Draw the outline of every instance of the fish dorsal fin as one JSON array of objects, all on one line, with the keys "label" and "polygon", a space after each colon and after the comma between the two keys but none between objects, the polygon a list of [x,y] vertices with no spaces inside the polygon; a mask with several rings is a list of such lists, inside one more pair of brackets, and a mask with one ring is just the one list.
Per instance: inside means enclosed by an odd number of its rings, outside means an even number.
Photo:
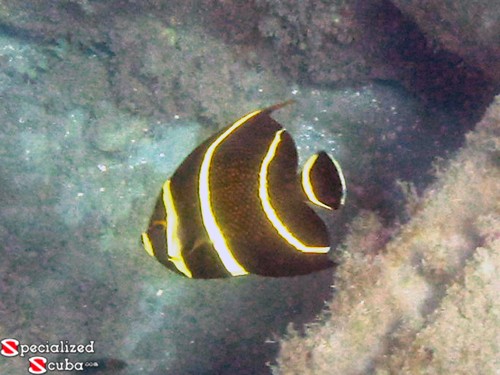
[{"label": "fish dorsal fin", "polygon": [[326,152],[322,151],[319,153],[311,156],[304,165],[301,177],[302,188],[309,201],[315,205],[330,210],[335,210],[344,204],[346,192],[345,180],[339,163],[334,159],[329,157]]}]

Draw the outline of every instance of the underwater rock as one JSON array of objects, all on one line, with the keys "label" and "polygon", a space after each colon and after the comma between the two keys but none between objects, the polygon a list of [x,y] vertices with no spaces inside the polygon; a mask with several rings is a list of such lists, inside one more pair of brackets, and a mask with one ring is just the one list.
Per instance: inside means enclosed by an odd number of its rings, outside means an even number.
[{"label": "underwater rock", "polygon": [[131,144],[136,142],[148,128],[148,124],[146,120],[131,116],[117,110],[115,106],[111,103],[102,101],[94,106],[94,111],[95,121],[91,124],[90,137],[93,143],[99,150],[107,152],[115,152],[122,151]]},{"label": "underwater rock", "polygon": [[[68,38],[88,45],[105,42],[105,35],[102,31],[109,28],[110,23],[115,15],[127,12],[129,8],[119,6],[120,0],[107,2],[80,0],[51,0],[47,1],[29,0],[20,3],[14,0],[5,0],[0,4],[0,23],[6,32],[20,35],[26,38],[41,41],[50,41],[60,38]],[[128,6],[133,7],[136,12],[139,7],[133,5],[131,1]]]},{"label": "underwater rock", "polygon": [[256,0],[256,4],[263,10],[257,21],[260,34],[271,41],[284,71],[296,79],[300,78],[315,83],[330,84],[345,80],[363,80],[369,77],[372,63],[364,58],[358,48],[359,42],[363,37],[363,32],[360,28],[354,16],[356,12],[355,5],[344,0],[328,1],[304,1],[296,0],[290,1]]},{"label": "underwater rock", "polygon": [[113,89],[120,106],[134,112],[148,115],[157,113],[170,118],[174,116],[182,118],[197,113],[204,123],[215,124],[225,124],[228,118],[233,118],[257,108],[262,101],[274,102],[287,97],[286,85],[283,79],[260,67],[260,58],[255,51],[241,51],[212,36],[196,24],[187,26],[166,24],[159,19],[145,16],[140,22],[131,23],[129,19],[118,19],[116,26],[120,32],[115,32],[111,47],[119,59],[113,59]]},{"label": "underwater rock", "polygon": [[[263,36],[271,41],[283,71],[292,77],[316,84],[329,85],[355,81],[362,82],[375,79],[400,82],[409,91],[414,93],[430,106],[446,108],[457,113],[458,117],[476,123],[494,95],[496,84],[476,66],[465,61],[453,51],[437,48],[412,19],[402,12],[389,0],[347,2],[343,0],[329,2],[313,1],[293,1],[255,0],[263,9],[263,14],[259,19],[259,29]],[[489,50],[495,50],[497,44],[491,40]]]},{"label": "underwater rock", "polygon": [[463,58],[467,63],[484,71],[489,78],[500,84],[500,9],[498,1],[481,0],[472,2],[464,0],[451,2],[438,0],[414,1],[391,0],[399,9],[413,19],[425,33],[429,42],[455,54]]},{"label": "underwater rock", "polygon": [[378,370],[386,373],[475,374],[495,374],[500,366],[498,338],[500,334],[500,304],[498,300],[500,264],[500,242],[498,238],[500,223],[498,214],[479,217],[477,221],[477,228],[483,242],[476,250],[456,282],[449,287],[440,307],[427,318],[428,325],[420,331],[410,345],[402,345],[390,355],[387,362],[378,364]]},{"label": "underwater rock", "polygon": [[48,70],[49,66],[48,58],[41,47],[34,45],[25,44],[15,38],[2,35],[0,38],[0,63],[2,66],[0,78],[0,91],[6,90],[8,85],[16,82],[36,82],[40,74]]},{"label": "underwater rock", "polygon": [[[351,232],[344,243],[343,262],[339,267],[335,283],[337,292],[329,306],[329,311],[322,324],[311,326],[304,336],[291,333],[282,340],[275,374],[324,373],[359,374],[364,373],[438,373],[445,374],[468,373],[492,373],[498,366],[500,324],[499,315],[500,305],[497,295],[500,263],[499,222],[500,203],[498,154],[500,149],[500,97],[497,97],[476,129],[467,135],[467,145],[450,161],[445,169],[436,172],[438,180],[427,189],[414,208],[409,222],[400,228],[385,228],[371,213],[359,216],[357,225],[351,225]],[[391,232],[398,233],[384,246],[379,239]]]},{"label": "underwater rock", "polygon": [[[372,2],[337,0],[328,2],[311,0],[301,1],[255,0],[243,3],[235,0],[212,0],[177,2],[152,0],[144,2],[116,0],[106,2],[81,0],[25,1],[5,0],[0,7],[0,23],[8,33],[49,43],[64,40],[106,61],[111,89],[120,105],[135,114],[169,116],[196,113],[205,120],[215,123],[239,115],[224,102],[230,97],[248,112],[262,102],[283,100],[287,78],[311,84],[334,85],[356,82],[362,84],[375,79],[399,82],[433,107],[443,106],[453,111],[467,123],[475,123],[491,100],[498,85],[498,24],[494,5],[460,3],[447,15],[447,3],[426,2],[422,5],[388,0],[377,0]],[[456,37],[455,26],[463,37]]]}]

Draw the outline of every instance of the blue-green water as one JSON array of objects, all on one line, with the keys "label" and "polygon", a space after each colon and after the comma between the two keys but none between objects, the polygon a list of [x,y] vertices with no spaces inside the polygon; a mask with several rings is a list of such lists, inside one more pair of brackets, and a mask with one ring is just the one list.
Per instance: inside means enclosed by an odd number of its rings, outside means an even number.
[{"label": "blue-green water", "polygon": [[[222,280],[187,280],[168,271],[142,251],[139,236],[146,226],[162,183],[201,140],[248,111],[291,98],[298,103],[275,115],[295,138],[301,160],[323,148],[341,161],[348,183],[348,204],[336,217],[327,218],[335,247],[343,240],[351,217],[360,209],[378,210],[388,221],[405,220],[402,195],[395,181],[406,180],[421,188],[430,181],[431,162],[461,144],[463,130],[449,127],[456,119],[451,112],[434,108],[433,112],[396,82],[347,79],[338,85],[315,85],[281,71],[265,44],[230,43],[206,25],[174,18],[187,16],[181,9],[179,15],[123,8],[107,27],[98,15],[106,7],[90,2],[70,2],[50,22],[50,9],[40,5],[40,24],[27,10],[10,9],[13,24],[0,30],[0,82],[2,122],[0,128],[0,338],[15,338],[25,344],[56,343],[63,339],[75,344],[95,341],[95,353],[68,355],[72,361],[97,361],[100,366],[86,373],[131,374],[268,374],[279,347],[278,341],[291,323],[298,329],[317,320],[327,299],[334,298],[332,270],[300,277],[276,279],[253,276]],[[1,373],[26,373],[28,359],[0,357]],[[66,356],[51,354],[48,361],[60,361]],[[77,19],[73,36],[69,24]]]}]

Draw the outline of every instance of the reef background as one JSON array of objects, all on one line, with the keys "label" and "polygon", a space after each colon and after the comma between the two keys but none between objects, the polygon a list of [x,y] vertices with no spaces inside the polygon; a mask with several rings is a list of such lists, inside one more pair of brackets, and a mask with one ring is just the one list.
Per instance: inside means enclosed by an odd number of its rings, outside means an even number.
[{"label": "reef background", "polygon": [[[99,368],[84,372],[100,374],[208,374],[333,373],[352,374],[385,373],[495,374],[499,366],[498,252],[499,215],[499,102],[493,98],[500,90],[500,5],[498,1],[344,1],[206,0],[194,1],[0,0],[0,8],[0,300],[0,338],[15,338],[28,345],[69,339],[73,344],[96,340],[96,354],[70,357],[73,361],[98,360]],[[147,224],[161,184],[201,140],[246,112],[294,97],[298,103],[275,114],[296,139],[301,160],[322,148],[340,160],[348,180],[348,205],[334,216],[324,218],[329,223],[339,269],[301,277],[278,279],[252,277],[207,281],[186,280],[169,272],[142,251],[138,237]],[[27,358],[0,358],[0,373],[26,374]],[[64,356],[50,355],[49,360],[62,360]]]},{"label": "reef background", "polygon": [[290,329],[288,337],[281,342],[276,374],[397,374],[497,374],[500,367],[499,344],[500,324],[499,278],[500,264],[500,191],[499,187],[500,97],[497,97],[484,118],[467,137],[466,146],[448,162],[444,170],[437,172],[438,179],[420,196],[408,197],[411,221],[397,229],[397,234],[386,244],[381,246],[380,239],[388,229],[373,212],[363,212],[351,223],[349,235],[343,245],[343,260],[335,278],[336,293],[329,305],[322,324],[310,325],[303,336]]}]

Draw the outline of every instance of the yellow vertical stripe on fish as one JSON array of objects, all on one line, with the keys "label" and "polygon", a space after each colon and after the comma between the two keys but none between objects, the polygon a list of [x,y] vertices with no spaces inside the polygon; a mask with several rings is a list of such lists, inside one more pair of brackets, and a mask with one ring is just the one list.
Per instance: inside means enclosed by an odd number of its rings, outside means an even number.
[{"label": "yellow vertical stripe on fish", "polygon": [[334,164],[339,176],[341,184],[342,193],[341,197],[340,204],[343,205],[345,204],[346,194],[346,184],[342,169],[340,165],[336,159],[333,158],[331,159],[333,163]]},{"label": "yellow vertical stripe on fish", "polygon": [[165,208],[167,220],[166,228],[167,250],[169,261],[173,263],[178,270],[191,279],[192,274],[185,262],[182,255],[182,246],[178,234],[178,215],[176,211],[174,201],[171,190],[171,181],[167,180],[163,186],[163,200]]},{"label": "yellow vertical stripe on fish", "polygon": [[304,165],[302,173],[302,178],[301,180],[303,189],[307,197],[312,203],[329,210],[333,210],[331,207],[321,202],[317,197],[315,193],[312,185],[310,173],[312,168],[318,157],[318,154],[315,154],[308,159]]},{"label": "yellow vertical stripe on fish", "polygon": [[144,249],[150,256],[154,258],[155,257],[152,244],[147,233],[145,232],[143,233],[142,233],[141,237]]},{"label": "yellow vertical stripe on fish", "polygon": [[247,121],[262,111],[258,110],[248,114],[237,121],[216,139],[208,148],[205,154],[201,165],[199,177],[199,196],[201,208],[202,220],[208,235],[218,255],[224,266],[231,275],[236,276],[248,274],[247,270],[236,260],[228,246],[223,234],[217,223],[212,207],[210,185],[210,169],[213,156],[218,146],[233,132]]},{"label": "yellow vertical stripe on fish", "polygon": [[268,173],[269,167],[276,153],[276,151],[281,141],[281,136],[284,130],[279,130],[276,134],[263,160],[259,173],[259,195],[261,203],[267,217],[280,236],[284,239],[291,245],[299,251],[307,253],[327,253],[330,249],[330,247],[314,247],[308,246],[303,243],[292,234],[281,220],[272,205],[268,189]]}]

